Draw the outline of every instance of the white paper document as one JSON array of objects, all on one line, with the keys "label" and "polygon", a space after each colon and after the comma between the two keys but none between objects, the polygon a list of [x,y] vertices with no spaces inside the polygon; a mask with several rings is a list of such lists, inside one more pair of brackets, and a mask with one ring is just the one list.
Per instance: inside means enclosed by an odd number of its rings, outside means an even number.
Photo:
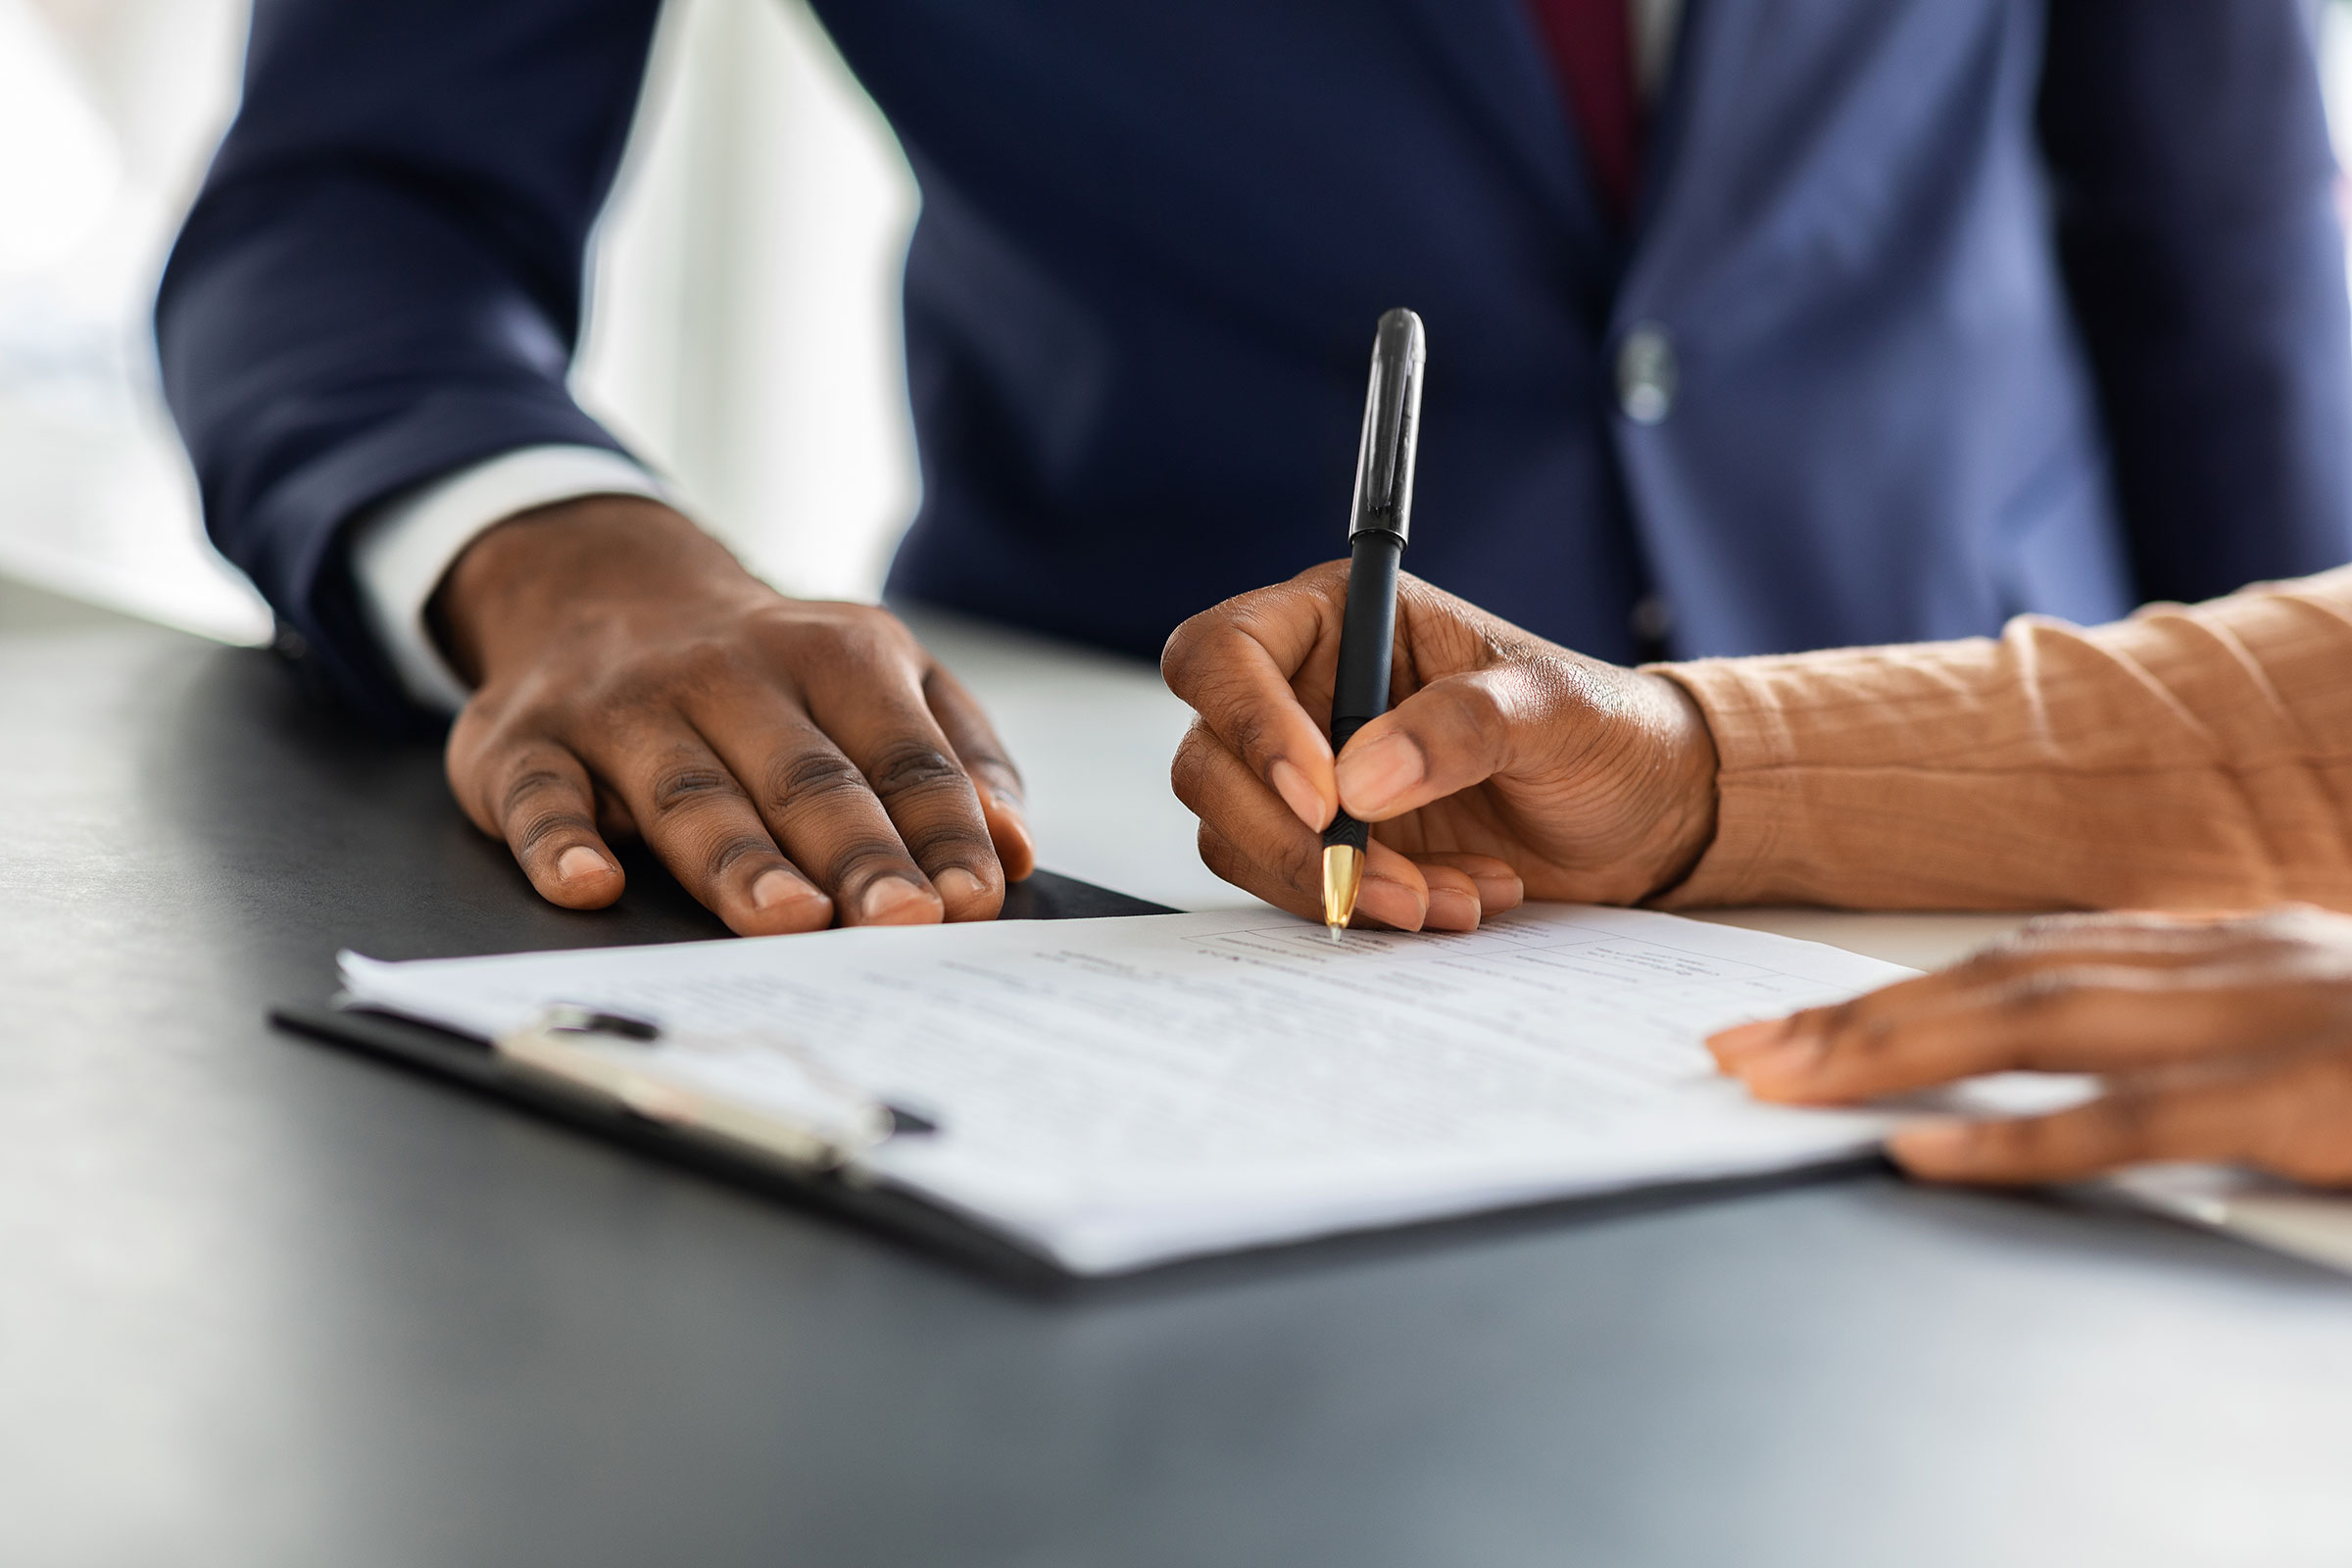
[{"label": "white paper document", "polygon": [[806,936],[401,963],[344,956],[343,980],[353,1001],[487,1039],[528,1026],[549,1004],[579,1003],[728,1043],[722,1051],[643,1050],[645,1077],[758,1103],[764,1074],[780,1094],[808,1066],[938,1123],[937,1132],[896,1136],[859,1157],[858,1171],[958,1212],[1076,1273],[1114,1273],[1183,1256],[1624,1188],[1780,1170],[1867,1151],[1889,1123],[1885,1114],[1769,1108],[1714,1074],[1701,1038],[1716,1027],[1856,994],[1913,972],[1812,943],[1636,910],[1533,905],[1465,935],[1350,933],[1335,947],[1321,928],[1273,911],[838,931]]}]

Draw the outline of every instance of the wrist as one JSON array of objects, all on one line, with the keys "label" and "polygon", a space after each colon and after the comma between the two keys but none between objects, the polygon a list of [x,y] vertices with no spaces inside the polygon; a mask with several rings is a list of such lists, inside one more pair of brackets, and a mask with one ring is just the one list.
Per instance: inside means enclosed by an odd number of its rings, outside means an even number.
[{"label": "wrist", "polygon": [[1643,903],[1663,897],[1689,878],[1715,840],[1719,813],[1719,753],[1703,707],[1690,691],[1669,676],[1644,669],[1640,675],[1658,695],[1665,759],[1661,767],[1659,850],[1653,880]]},{"label": "wrist", "polygon": [[701,596],[760,589],[725,548],[675,509],[646,498],[612,495],[566,501],[517,514],[482,532],[451,564],[427,605],[426,626],[452,666],[469,686],[477,686],[517,653],[543,644],[552,629],[563,622],[592,618],[647,597]]}]

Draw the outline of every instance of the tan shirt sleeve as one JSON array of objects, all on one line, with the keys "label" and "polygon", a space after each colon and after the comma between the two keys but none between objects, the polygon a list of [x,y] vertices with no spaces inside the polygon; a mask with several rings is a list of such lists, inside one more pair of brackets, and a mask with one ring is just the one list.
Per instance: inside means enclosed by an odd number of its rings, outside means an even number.
[{"label": "tan shirt sleeve", "polygon": [[2034,616],[2014,620],[1997,639],[1654,666],[1692,693],[1710,720],[1721,761],[1718,837],[1688,878],[1658,902],[1666,907],[1794,903],[1871,908],[2243,907],[2298,899],[2352,910],[2352,566],[2292,583],[2265,585],[2199,607],[2152,606],[2128,620],[2088,630]]}]

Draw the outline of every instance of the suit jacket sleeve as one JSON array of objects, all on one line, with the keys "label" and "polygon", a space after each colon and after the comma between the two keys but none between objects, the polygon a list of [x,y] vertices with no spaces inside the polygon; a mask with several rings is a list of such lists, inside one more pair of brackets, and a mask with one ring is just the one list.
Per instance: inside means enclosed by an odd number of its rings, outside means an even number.
[{"label": "suit jacket sleeve", "polygon": [[2175,4],[2131,0],[2051,0],[2039,117],[2063,269],[2097,384],[2130,552],[2142,599],[2203,600],[2256,580],[2303,575],[2352,560],[2352,343],[2332,156],[2302,0]]},{"label": "suit jacket sleeve", "polygon": [[491,455],[527,446],[618,444],[571,401],[564,382],[580,319],[584,246],[619,163],[644,74],[659,0],[258,0],[252,24],[243,102],[172,256],[158,298],[157,328],[167,397],[196,466],[210,535],[276,608],[284,647],[362,711],[387,724],[411,720],[411,710],[358,613],[339,535],[356,514],[401,490]]}]

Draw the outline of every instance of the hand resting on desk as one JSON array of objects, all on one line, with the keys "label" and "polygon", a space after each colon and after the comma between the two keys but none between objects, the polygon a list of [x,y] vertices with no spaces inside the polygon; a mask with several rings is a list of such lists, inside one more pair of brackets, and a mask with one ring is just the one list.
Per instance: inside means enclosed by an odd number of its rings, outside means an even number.
[{"label": "hand resting on desk", "polygon": [[2055,1114],[2002,1121],[1919,1124],[1892,1139],[1889,1152],[1916,1175],[1978,1182],[2066,1181],[2144,1160],[2224,1160],[2309,1182],[2352,1187],[2352,917],[2289,906],[2258,915],[2213,919],[2135,914],[2049,918],[1945,971],[1897,984],[1850,1003],[1723,1031],[1709,1043],[1720,1065],[1762,1099],[1802,1103],[1842,1103],[2009,1069],[2104,1074],[2102,1097]]},{"label": "hand resting on desk", "polygon": [[506,841],[540,895],[565,907],[604,907],[619,896],[624,878],[605,837],[639,833],[682,884],[739,934],[753,935],[864,924],[991,918],[1034,862],[1018,776],[975,701],[892,615],[869,607],[789,600],[754,578],[716,542],[671,509],[634,498],[591,498],[511,517],[473,542],[442,580],[431,612],[454,663],[476,689],[450,733],[446,767],[457,800],[479,828]]}]

